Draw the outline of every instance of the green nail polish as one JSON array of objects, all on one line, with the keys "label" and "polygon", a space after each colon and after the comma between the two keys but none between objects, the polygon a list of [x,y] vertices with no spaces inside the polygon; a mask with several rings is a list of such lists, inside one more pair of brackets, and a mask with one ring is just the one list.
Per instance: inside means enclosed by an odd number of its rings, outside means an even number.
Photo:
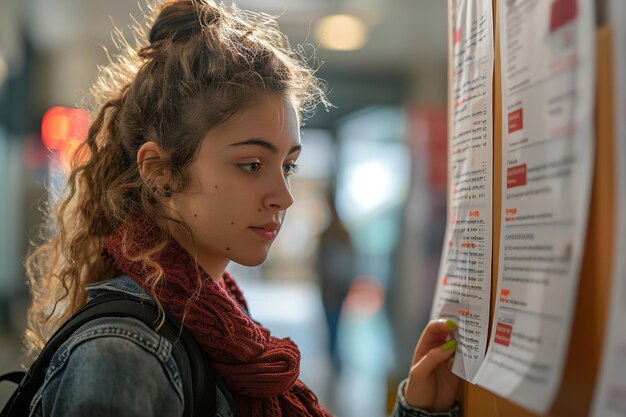
[{"label": "green nail polish", "polygon": [[451,339],[449,340],[443,344],[441,346],[444,351],[448,351],[456,347],[457,343],[455,339]]},{"label": "green nail polish", "polygon": [[458,325],[453,321],[448,319],[446,320],[445,321],[445,325],[449,328],[454,330],[458,329]]}]

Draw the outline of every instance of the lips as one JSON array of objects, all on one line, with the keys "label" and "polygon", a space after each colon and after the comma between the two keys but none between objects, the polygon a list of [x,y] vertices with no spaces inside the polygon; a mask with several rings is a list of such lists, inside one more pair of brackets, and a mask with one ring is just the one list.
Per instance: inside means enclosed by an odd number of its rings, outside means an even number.
[{"label": "lips", "polygon": [[276,238],[278,231],[280,227],[280,223],[272,222],[263,225],[255,226],[251,226],[250,229],[258,235],[264,239],[270,241]]}]

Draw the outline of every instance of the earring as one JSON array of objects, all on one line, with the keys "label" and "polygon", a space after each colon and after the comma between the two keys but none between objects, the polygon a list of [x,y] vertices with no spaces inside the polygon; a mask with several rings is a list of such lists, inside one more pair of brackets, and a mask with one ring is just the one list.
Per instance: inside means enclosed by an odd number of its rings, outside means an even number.
[{"label": "earring", "polygon": [[163,195],[166,197],[171,197],[172,193],[171,191],[171,187],[169,183],[165,183],[163,187],[165,191],[164,191]]},{"label": "earring", "polygon": [[164,191],[160,191],[157,186],[153,186],[151,190],[155,193],[159,195],[161,195],[165,197],[171,197],[172,193],[170,184],[166,183],[163,187]]}]

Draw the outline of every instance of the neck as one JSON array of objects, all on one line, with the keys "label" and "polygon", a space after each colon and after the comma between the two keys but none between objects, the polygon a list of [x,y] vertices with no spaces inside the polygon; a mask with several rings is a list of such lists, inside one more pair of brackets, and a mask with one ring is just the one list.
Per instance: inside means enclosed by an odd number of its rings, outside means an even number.
[{"label": "neck", "polygon": [[172,230],[172,236],[177,242],[204,270],[214,281],[218,282],[222,276],[230,260],[223,257],[217,257],[206,254],[200,253],[190,240],[185,238],[179,233],[177,233]]},{"label": "neck", "polygon": [[204,260],[199,257],[197,259],[198,264],[205,270],[214,281],[218,282],[222,276],[230,260],[226,259],[221,262],[217,263],[214,261]]}]

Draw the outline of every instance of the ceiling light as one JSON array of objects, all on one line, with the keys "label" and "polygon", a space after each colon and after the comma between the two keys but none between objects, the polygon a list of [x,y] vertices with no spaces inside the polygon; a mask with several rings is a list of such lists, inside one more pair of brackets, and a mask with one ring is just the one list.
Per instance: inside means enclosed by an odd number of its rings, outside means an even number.
[{"label": "ceiling light", "polygon": [[317,23],[315,32],[316,36],[322,47],[333,50],[347,51],[360,49],[366,43],[367,37],[367,30],[366,26],[362,20],[354,16],[342,14],[338,14],[325,17]]}]

